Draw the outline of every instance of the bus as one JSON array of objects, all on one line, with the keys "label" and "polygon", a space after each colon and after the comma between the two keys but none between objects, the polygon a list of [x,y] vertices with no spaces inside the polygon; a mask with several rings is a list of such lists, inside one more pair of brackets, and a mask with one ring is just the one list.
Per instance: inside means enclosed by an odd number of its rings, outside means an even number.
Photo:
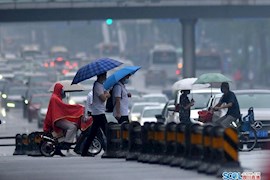
[{"label": "bus", "polygon": [[222,57],[221,54],[215,51],[206,51],[198,50],[196,53],[195,63],[196,71],[196,75],[197,77],[205,73],[223,73]]},{"label": "bus", "polygon": [[154,48],[150,50],[149,55],[149,65],[148,70],[146,74],[145,83],[146,86],[151,85],[163,85],[171,82],[175,82],[178,79],[177,70],[178,57],[176,49],[174,46],[167,44],[161,44],[154,46]]},{"label": "bus", "polygon": [[[215,51],[205,50],[197,50],[195,56],[195,72],[196,77],[197,77],[205,73],[224,73],[222,58],[221,54]],[[183,64],[183,60],[181,57],[178,62],[176,74],[177,73],[179,76],[182,72]]]},{"label": "bus", "polygon": [[28,58],[33,58],[38,55],[41,55],[41,52],[39,46],[35,44],[31,44],[29,45],[23,45],[21,48],[21,55],[22,57],[27,59]]}]

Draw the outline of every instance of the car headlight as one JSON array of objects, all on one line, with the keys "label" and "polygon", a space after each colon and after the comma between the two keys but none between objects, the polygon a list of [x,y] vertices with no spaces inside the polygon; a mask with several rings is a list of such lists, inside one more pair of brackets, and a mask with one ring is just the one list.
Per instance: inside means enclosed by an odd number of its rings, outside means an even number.
[{"label": "car headlight", "polygon": [[7,95],[6,94],[2,94],[2,98],[6,99],[7,97]]},{"label": "car headlight", "polygon": [[28,104],[28,100],[24,100],[24,103],[27,104]]},{"label": "car headlight", "polygon": [[2,116],[5,117],[6,117],[6,110],[3,108],[1,111]]},{"label": "car headlight", "polygon": [[7,103],[7,107],[11,108],[15,108],[15,104],[13,103]]},{"label": "car headlight", "polygon": [[139,117],[135,115],[132,115],[131,117],[131,121],[138,121],[139,119]]},{"label": "car headlight", "polygon": [[73,105],[77,103],[75,101],[71,99],[70,101],[69,99],[69,104]]}]

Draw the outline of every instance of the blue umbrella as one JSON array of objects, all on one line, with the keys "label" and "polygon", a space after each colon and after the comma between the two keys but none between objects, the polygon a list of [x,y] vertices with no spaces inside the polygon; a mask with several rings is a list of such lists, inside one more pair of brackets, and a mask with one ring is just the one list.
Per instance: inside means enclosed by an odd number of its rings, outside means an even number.
[{"label": "blue umbrella", "polygon": [[107,78],[107,79],[104,83],[104,88],[107,90],[114,86],[117,82],[126,76],[130,74],[131,75],[135,73],[135,72],[141,68],[140,66],[127,66],[117,71]]},{"label": "blue umbrella", "polygon": [[119,66],[123,63],[113,59],[107,58],[103,58],[94,61],[80,68],[73,79],[72,84],[76,84],[80,82],[95,76],[98,75],[102,74],[114,68]]}]

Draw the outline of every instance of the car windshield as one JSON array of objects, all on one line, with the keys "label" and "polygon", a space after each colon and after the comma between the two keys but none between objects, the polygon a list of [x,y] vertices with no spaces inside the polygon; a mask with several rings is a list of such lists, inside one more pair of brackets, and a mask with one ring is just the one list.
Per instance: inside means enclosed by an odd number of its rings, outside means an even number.
[{"label": "car windshield", "polygon": [[164,105],[167,101],[166,97],[160,96],[153,96],[149,97],[143,97],[143,101],[148,102],[153,102],[164,103]]},{"label": "car windshield", "polygon": [[250,93],[246,94],[236,94],[237,98],[240,108],[248,109],[249,107],[253,107],[254,109],[259,108],[270,108],[270,102],[269,104],[270,94],[268,93]]},{"label": "car windshield", "polygon": [[49,99],[50,101],[50,96],[35,96],[37,97],[33,97],[31,102],[34,104],[41,104],[41,107],[45,108],[48,107]]},{"label": "car windshield", "polygon": [[145,110],[142,117],[150,118],[151,117],[155,117],[155,115],[161,114],[162,110],[163,109],[149,109]]},{"label": "car windshield", "polygon": [[141,105],[135,105],[133,108],[132,113],[142,113],[142,112],[144,108],[144,107],[149,106],[153,106],[156,104],[143,104]]},{"label": "car windshield", "polygon": [[26,88],[21,88],[19,89],[13,88],[9,90],[8,94],[11,95],[24,95],[26,91]]},{"label": "car windshield", "polygon": [[70,97],[79,97],[84,96],[86,98],[88,93],[90,92],[84,91],[79,91],[77,92],[70,92]]},{"label": "car windshield", "polygon": [[191,107],[191,109],[201,109],[207,107],[207,104],[211,96],[211,93],[195,93],[193,94],[189,94],[189,97],[190,101],[192,97],[193,98],[195,102],[194,106]]}]

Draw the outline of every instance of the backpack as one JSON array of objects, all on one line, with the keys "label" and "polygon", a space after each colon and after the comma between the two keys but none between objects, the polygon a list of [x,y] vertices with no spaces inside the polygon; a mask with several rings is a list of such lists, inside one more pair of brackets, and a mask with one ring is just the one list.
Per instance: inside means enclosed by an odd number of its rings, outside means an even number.
[{"label": "backpack", "polygon": [[[111,96],[107,99],[106,104],[106,108],[105,112],[111,113],[112,111],[113,113],[114,106],[115,104],[113,102],[113,92],[114,86],[118,85],[116,83],[111,90],[109,92]],[[121,99],[122,97],[122,87],[121,89]]]}]

